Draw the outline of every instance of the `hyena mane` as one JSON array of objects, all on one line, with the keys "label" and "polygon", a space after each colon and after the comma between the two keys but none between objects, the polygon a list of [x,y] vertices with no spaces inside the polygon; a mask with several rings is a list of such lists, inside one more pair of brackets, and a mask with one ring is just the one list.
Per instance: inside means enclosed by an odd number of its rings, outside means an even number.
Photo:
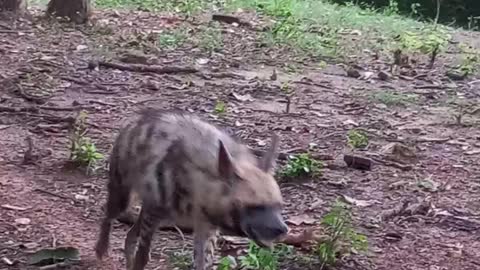
[{"label": "hyena mane", "polygon": [[[153,231],[161,224],[191,225],[194,233],[194,264],[196,270],[203,270],[209,267],[212,261],[215,234],[217,230],[233,235],[248,237],[263,246],[271,246],[274,240],[285,234],[288,229],[281,215],[283,200],[280,190],[273,176],[278,138],[274,135],[272,139],[272,145],[261,160],[257,159],[244,144],[234,139],[225,132],[193,115],[150,109],[143,112],[121,130],[115,142],[110,159],[110,164],[106,213],[102,223],[96,249],[97,256],[101,259],[108,247],[108,241],[112,220],[118,217],[128,207],[131,193],[136,192],[142,203],[142,207],[139,217],[128,233],[125,242],[125,252],[128,269],[143,270],[147,262]],[[134,247],[138,240],[139,246],[134,257]]]}]

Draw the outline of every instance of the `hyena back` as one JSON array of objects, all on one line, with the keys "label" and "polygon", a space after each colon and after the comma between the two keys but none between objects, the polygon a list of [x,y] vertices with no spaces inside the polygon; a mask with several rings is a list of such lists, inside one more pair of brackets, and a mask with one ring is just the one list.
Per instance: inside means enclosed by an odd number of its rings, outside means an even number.
[{"label": "hyena back", "polygon": [[[261,160],[257,160],[245,145],[239,143],[222,131],[194,116],[151,110],[143,112],[139,117],[121,130],[115,142],[110,159],[108,194],[106,213],[101,225],[99,238],[95,248],[97,257],[101,259],[108,249],[111,222],[127,209],[132,191],[138,195],[142,203],[140,215],[127,234],[125,242],[125,253],[128,270],[143,270],[148,261],[151,242],[155,229],[161,224],[193,224],[194,238],[194,270],[202,270],[210,268],[213,262],[213,254],[217,229],[227,234],[248,237],[261,246],[271,247],[274,241],[287,233],[288,229],[281,215],[283,200],[279,187],[273,176],[278,140],[277,136],[272,136],[272,145]],[[138,247],[135,255],[135,246],[138,240]]]}]

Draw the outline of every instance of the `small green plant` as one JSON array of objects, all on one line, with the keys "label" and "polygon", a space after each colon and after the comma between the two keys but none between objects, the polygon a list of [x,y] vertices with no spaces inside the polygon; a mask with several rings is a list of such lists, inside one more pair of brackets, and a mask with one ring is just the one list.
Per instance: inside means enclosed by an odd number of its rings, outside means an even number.
[{"label": "small green plant", "polygon": [[261,248],[257,245],[254,242],[250,241],[246,256],[241,256],[239,257],[241,269],[262,270],[276,270],[278,266],[280,258],[286,256],[292,252],[291,247],[284,245],[278,244],[273,251],[267,249]]},{"label": "small green plant", "polygon": [[351,147],[356,149],[360,148],[364,148],[368,146],[369,140],[367,135],[363,132],[359,130],[353,129],[351,130],[349,130],[347,134],[347,139],[348,143]]},{"label": "small green plant", "polygon": [[155,0],[98,0],[94,2],[97,7],[116,8],[124,7],[131,8],[136,8],[148,11],[165,11],[182,13],[188,16],[191,16],[205,8],[206,8],[207,4],[211,4],[207,1],[201,0],[177,1],[178,0],[161,0],[163,1]]},{"label": "small green plant", "polygon": [[162,48],[171,49],[175,49],[181,46],[187,39],[187,34],[185,30],[183,29],[175,29],[170,31],[169,31],[159,34],[158,39],[158,46]]},{"label": "small green plant", "polygon": [[218,266],[218,270],[231,270],[236,268],[237,267],[237,263],[235,257],[228,255],[230,256],[223,257],[220,261]]},{"label": "small green plant", "polygon": [[286,81],[282,83],[280,87],[281,91],[285,94],[287,94],[287,95],[292,93],[293,91],[291,87],[291,83],[290,81]]},{"label": "small green plant", "polygon": [[478,101],[473,99],[474,100],[469,100],[462,98],[453,98],[449,100],[448,99],[447,103],[451,108],[452,106],[452,113],[455,119],[457,125],[464,125],[464,118],[467,114],[472,116],[477,115],[477,117],[480,113],[480,109],[478,106]]},{"label": "small green plant", "polygon": [[95,145],[91,140],[91,139],[85,136],[87,132],[86,123],[87,114],[82,111],[77,118],[75,122],[73,127],[73,131],[70,138],[70,160],[77,164],[81,166],[86,166],[87,170],[87,173],[94,172],[98,169],[98,162],[102,160],[105,157],[100,153],[98,152]]},{"label": "small green plant", "polygon": [[320,269],[324,269],[325,266],[330,266],[335,264],[340,253],[344,256],[348,255],[351,251],[360,252],[364,252],[368,250],[368,242],[366,236],[360,234],[354,231],[351,224],[351,214],[347,205],[337,199],[330,212],[325,215],[322,220],[322,223],[326,229],[327,235],[328,236],[326,240],[319,243],[314,251],[318,256],[321,263]]},{"label": "small green plant", "polygon": [[201,30],[200,35],[198,42],[198,47],[202,49],[204,51],[210,53],[217,50],[223,46],[223,37],[221,32],[219,29],[211,27],[206,27]]},{"label": "small green plant", "polygon": [[224,114],[226,111],[226,104],[222,101],[221,100],[216,102],[214,110],[216,114]]},{"label": "small green plant", "polygon": [[388,106],[405,106],[410,103],[415,103],[415,102],[418,98],[419,97],[415,94],[406,94],[389,91],[381,91],[383,92],[378,92],[372,95],[371,97],[374,101],[382,103]]},{"label": "small green plant", "polygon": [[182,249],[181,251],[177,251],[170,254],[169,259],[170,263],[176,268],[180,270],[187,270],[191,269],[193,263],[191,257],[192,259],[191,253]]},{"label": "small green plant", "polygon": [[383,10],[383,14],[387,16],[398,15],[400,11],[398,6],[398,2],[395,0],[389,0],[389,4]]},{"label": "small green plant", "polygon": [[416,53],[418,52],[423,54],[430,55],[430,67],[432,67],[435,61],[437,55],[445,50],[449,40],[450,36],[447,32],[441,29],[434,26],[434,28],[426,27],[418,32],[405,31],[404,33],[400,35],[399,40],[401,49],[411,53]]},{"label": "small green plant", "polygon": [[297,177],[311,175],[316,175],[321,172],[321,169],[323,165],[321,162],[314,159],[307,153],[303,153],[295,156],[290,156],[288,162],[282,172],[283,175],[287,177]]},{"label": "small green plant", "polygon": [[463,56],[463,58],[461,64],[456,68],[458,72],[462,73],[465,77],[466,76],[473,74],[478,71],[479,63],[479,55],[475,54],[470,54],[472,55],[467,55]]}]

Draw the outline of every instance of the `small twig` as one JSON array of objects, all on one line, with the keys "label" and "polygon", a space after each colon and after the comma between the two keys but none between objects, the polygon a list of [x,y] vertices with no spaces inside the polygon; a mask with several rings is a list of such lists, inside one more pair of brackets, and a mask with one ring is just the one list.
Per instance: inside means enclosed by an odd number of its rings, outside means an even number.
[{"label": "small twig", "polygon": [[186,241],[185,238],[184,234],[183,233],[179,227],[175,225],[174,226],[175,230],[179,233],[184,243]]},{"label": "small twig", "polygon": [[416,89],[442,89],[446,88],[444,86],[436,85],[417,85],[413,87]]},{"label": "small twig", "polygon": [[291,98],[290,96],[287,96],[286,111],[287,114],[290,113]]},{"label": "small twig", "polygon": [[23,159],[22,164],[26,165],[27,164],[32,164],[34,159],[33,152],[33,140],[30,135],[26,137],[27,145],[27,150],[24,155]]},{"label": "small twig", "polygon": [[92,109],[96,107],[92,106],[68,106],[62,107],[58,106],[41,106],[38,108],[45,110],[62,111],[75,111],[77,110]]},{"label": "small twig", "polygon": [[119,93],[118,91],[110,91],[94,90],[83,90],[83,92],[91,94],[100,94],[111,95]]},{"label": "small twig", "polygon": [[39,111],[38,107],[33,107],[35,106],[29,107],[14,107],[0,106],[0,112],[10,112],[14,113],[25,112],[32,112],[36,113]]},{"label": "small twig", "polygon": [[52,247],[55,248],[56,248],[57,244],[57,239],[54,233],[52,233]]},{"label": "small twig", "polygon": [[62,195],[46,190],[38,188],[37,188],[33,190],[36,191],[46,194],[56,197],[68,200],[72,199],[66,196]]},{"label": "small twig", "polygon": [[68,264],[65,262],[61,262],[59,263],[53,264],[40,267],[38,268],[41,270],[47,270],[51,269],[62,268]]},{"label": "small twig", "polygon": [[1,204],[1,207],[8,210],[23,211],[27,210],[29,208],[15,206],[7,204],[3,204],[2,206]]},{"label": "small twig", "polygon": [[98,100],[88,99],[90,100],[85,100],[89,103],[98,104],[108,106],[114,106],[114,107],[118,105],[116,104],[103,101],[99,100]]},{"label": "small twig", "polygon": [[97,64],[102,67],[127,71],[138,72],[151,72],[159,74],[165,74],[188,73],[195,73],[199,71],[192,67],[162,66],[153,65],[131,64],[123,64],[101,61]]}]

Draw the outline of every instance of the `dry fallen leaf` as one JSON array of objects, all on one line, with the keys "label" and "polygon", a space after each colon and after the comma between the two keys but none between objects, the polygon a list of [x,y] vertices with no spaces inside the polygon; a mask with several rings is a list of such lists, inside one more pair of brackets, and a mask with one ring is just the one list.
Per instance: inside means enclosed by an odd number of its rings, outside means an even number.
[{"label": "dry fallen leaf", "polygon": [[243,95],[233,92],[232,91],[232,95],[239,101],[243,101],[241,102],[248,101],[252,101],[254,100],[250,94]]},{"label": "dry fallen leaf", "polygon": [[301,214],[303,215],[294,216],[289,218],[286,222],[293,225],[298,226],[299,226],[303,224],[307,225],[311,225],[317,222],[317,219],[309,216],[305,214]]},{"label": "dry fallen leaf", "polygon": [[348,203],[351,204],[358,206],[363,207],[369,206],[374,204],[378,201],[371,200],[365,201],[367,200],[358,200],[353,198],[346,195],[343,195],[344,200]]},{"label": "dry fallen leaf", "polygon": [[309,228],[297,233],[289,233],[281,242],[288,245],[292,245],[298,247],[302,247],[309,244],[316,242],[320,242],[324,240],[325,237],[320,229],[310,228]]},{"label": "dry fallen leaf", "polygon": [[40,244],[36,242],[27,242],[29,243],[24,243],[19,246],[26,248],[27,249],[34,249],[40,246]]}]

